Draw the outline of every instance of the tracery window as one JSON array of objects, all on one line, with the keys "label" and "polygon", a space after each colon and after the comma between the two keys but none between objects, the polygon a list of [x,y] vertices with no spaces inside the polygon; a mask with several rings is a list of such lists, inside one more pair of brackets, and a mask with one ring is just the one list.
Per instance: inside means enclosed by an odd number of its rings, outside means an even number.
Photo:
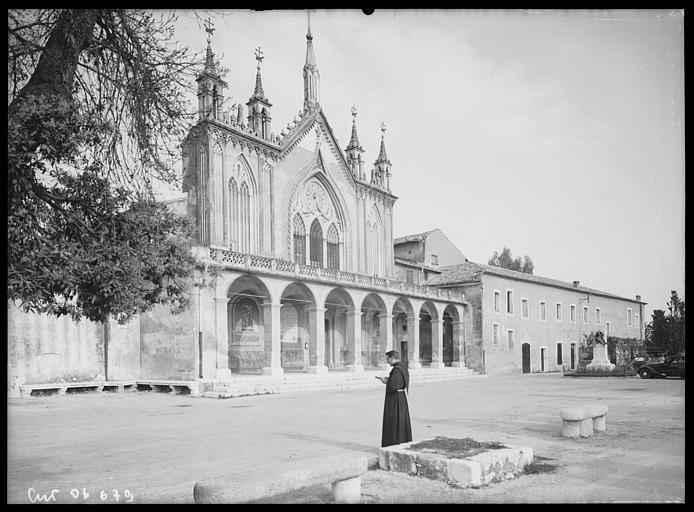
[{"label": "tracery window", "polygon": [[327,269],[339,270],[340,266],[339,255],[339,238],[337,230],[334,224],[330,226],[328,231],[327,242]]},{"label": "tracery window", "polygon": [[322,229],[319,221],[316,218],[311,225],[310,232],[310,264],[314,266],[323,266],[323,238]]},{"label": "tracery window", "polygon": [[305,226],[301,216],[297,214],[294,218],[294,236],[293,234],[294,242],[294,261],[298,263],[305,264],[306,260],[306,236]]}]

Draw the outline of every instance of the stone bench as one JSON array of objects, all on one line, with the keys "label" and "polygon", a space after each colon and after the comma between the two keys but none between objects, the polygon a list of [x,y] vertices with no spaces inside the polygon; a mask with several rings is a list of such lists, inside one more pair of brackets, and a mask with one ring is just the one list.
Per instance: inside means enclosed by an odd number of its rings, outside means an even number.
[{"label": "stone bench", "polygon": [[562,436],[571,438],[584,437],[590,437],[594,431],[603,432],[606,430],[606,416],[608,409],[606,405],[598,404],[591,404],[586,406],[572,407],[564,408],[560,410],[560,416],[563,422]]},{"label": "stone bench", "polygon": [[335,503],[361,503],[361,476],[368,470],[368,458],[363,455],[340,454],[326,457],[317,457],[278,463],[276,467],[255,468],[248,471],[238,470],[237,472],[197,482],[194,486],[194,503],[245,503],[261,500],[303,488],[325,483],[331,483]]},{"label": "stone bench", "polygon": [[137,380],[136,382],[138,390],[149,390],[157,392],[179,394],[184,394],[194,396],[202,396],[200,382],[194,381],[160,380],[154,380],[148,379],[146,380]]},{"label": "stone bench", "polygon": [[70,392],[70,390],[75,391],[85,389],[92,389],[96,392],[102,392],[104,389],[109,390],[113,389],[124,392],[125,388],[134,387],[135,383],[128,381],[86,381],[84,382],[64,382],[37,384],[27,384],[19,386],[20,396],[21,398],[32,396],[33,392],[54,391],[50,394],[64,395]]}]

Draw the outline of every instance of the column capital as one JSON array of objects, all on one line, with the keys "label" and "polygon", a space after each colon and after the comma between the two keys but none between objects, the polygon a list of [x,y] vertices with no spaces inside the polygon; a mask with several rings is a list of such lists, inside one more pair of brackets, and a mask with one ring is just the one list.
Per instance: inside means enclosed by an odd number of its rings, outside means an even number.
[{"label": "column capital", "polygon": [[384,313],[379,313],[379,317],[382,318],[392,318],[394,315],[390,313],[386,312]]},{"label": "column capital", "polygon": [[225,304],[229,302],[230,298],[228,297],[214,297],[214,299],[215,303],[220,304]]},{"label": "column capital", "polygon": [[323,314],[326,310],[326,308],[322,307],[316,307],[313,306],[305,308],[307,309],[305,310],[312,313],[315,312],[323,312]]}]

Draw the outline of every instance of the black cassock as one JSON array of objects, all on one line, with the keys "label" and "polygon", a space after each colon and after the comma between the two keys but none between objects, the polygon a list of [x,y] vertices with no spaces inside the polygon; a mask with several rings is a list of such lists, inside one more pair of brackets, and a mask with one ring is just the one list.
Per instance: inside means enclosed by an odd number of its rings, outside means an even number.
[{"label": "black cassock", "polygon": [[398,361],[393,365],[386,384],[382,432],[382,447],[408,442],[412,441],[411,425],[407,398],[404,391],[409,387],[409,372],[403,363]]}]

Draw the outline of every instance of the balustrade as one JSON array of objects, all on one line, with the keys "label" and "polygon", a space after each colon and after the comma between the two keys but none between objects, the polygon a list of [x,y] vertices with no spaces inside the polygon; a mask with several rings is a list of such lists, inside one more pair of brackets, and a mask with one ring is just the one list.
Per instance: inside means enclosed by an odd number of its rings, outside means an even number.
[{"label": "balustrade", "polygon": [[211,248],[209,254],[211,259],[225,266],[240,268],[255,268],[269,271],[274,274],[284,274],[309,277],[323,281],[362,285],[389,291],[397,291],[408,294],[452,300],[464,300],[464,294],[451,290],[407,283],[401,281],[368,275],[351,273],[344,271],[324,268],[292,262],[287,260],[271,258],[240,253],[233,251]]}]

